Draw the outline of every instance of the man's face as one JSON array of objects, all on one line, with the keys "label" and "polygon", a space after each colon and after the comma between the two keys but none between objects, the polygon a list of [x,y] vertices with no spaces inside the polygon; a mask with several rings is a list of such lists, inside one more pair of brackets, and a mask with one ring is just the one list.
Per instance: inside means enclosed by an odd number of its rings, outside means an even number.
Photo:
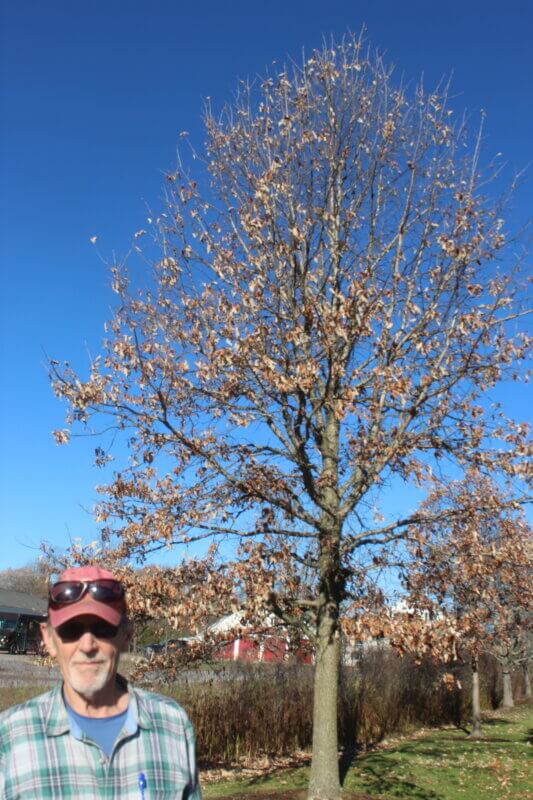
[{"label": "man's face", "polygon": [[114,685],[120,655],[127,647],[129,637],[126,626],[121,626],[113,638],[108,638],[108,634],[113,632],[106,622],[97,617],[90,615],[82,615],[55,629],[45,623],[40,627],[47,651],[56,659],[65,684],[72,688],[76,693],[89,700],[103,690]]}]

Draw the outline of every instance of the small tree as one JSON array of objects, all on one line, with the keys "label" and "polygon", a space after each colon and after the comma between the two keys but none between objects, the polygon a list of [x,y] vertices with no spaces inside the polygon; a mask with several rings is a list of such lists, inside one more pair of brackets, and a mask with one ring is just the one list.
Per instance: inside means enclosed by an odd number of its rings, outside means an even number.
[{"label": "small tree", "polygon": [[[68,422],[90,425],[95,417],[126,434],[131,461],[115,474],[97,511],[105,543],[118,559],[143,558],[150,551],[214,538],[224,542],[199,569],[198,592],[173,595],[168,617],[204,610],[221,595],[231,602],[244,602],[250,625],[272,611],[287,625],[302,626],[313,641],[316,655],[313,756],[310,797],[339,798],[337,707],[341,613],[364,620],[360,598],[362,575],[358,553],[401,539],[415,516],[381,525],[370,516],[371,492],[383,489],[391,479],[408,483],[429,474],[435,458],[520,472],[525,432],[479,399],[508,372],[518,375],[526,344],[515,323],[520,314],[509,264],[501,274],[495,266],[505,242],[500,209],[482,194],[488,175],[479,171],[479,138],[471,147],[465,125],[453,122],[445,92],[409,91],[391,80],[391,70],[352,37],[315,53],[299,67],[284,69],[253,86],[244,86],[235,103],[218,117],[208,108],[205,165],[211,183],[202,189],[181,166],[167,177],[167,208],[151,226],[160,251],[140,290],[130,289],[125,264],[113,264],[113,287],[120,301],[101,356],[92,361],[89,376],[83,380],[68,366],[51,365],[55,392],[70,404]],[[139,603],[156,605],[148,584]],[[55,433],[58,443],[69,441],[69,428]],[[109,455],[101,446],[96,461],[104,463]],[[143,231],[137,232],[135,249],[141,249]]]},{"label": "small tree", "polygon": [[521,642],[533,602],[533,539],[531,529],[519,507],[503,495],[492,481],[471,471],[463,481],[455,482],[432,493],[424,507],[434,520],[425,524],[417,533],[417,541],[413,548],[414,560],[405,579],[412,607],[452,620],[460,652],[469,656],[472,668],[472,705],[473,723],[472,738],[482,734],[479,692],[479,657],[482,652],[491,653],[501,662],[503,672],[504,706],[513,705],[510,669],[513,663],[519,663],[522,655]]},{"label": "small tree", "polygon": [[531,678],[530,670],[533,659],[533,622],[531,614],[526,619],[527,627],[521,631],[520,640],[520,656],[519,661],[523,672],[524,684],[524,693],[526,698],[531,699],[532,695]]}]

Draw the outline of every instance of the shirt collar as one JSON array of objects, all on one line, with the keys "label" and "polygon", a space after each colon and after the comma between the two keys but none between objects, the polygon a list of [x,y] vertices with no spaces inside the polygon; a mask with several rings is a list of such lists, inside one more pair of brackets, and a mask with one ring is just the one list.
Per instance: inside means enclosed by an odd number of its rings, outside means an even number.
[{"label": "shirt collar", "polygon": [[70,728],[70,723],[63,699],[62,692],[62,681],[54,688],[50,694],[50,700],[46,717],[46,733],[50,736],[56,736],[69,732]]},{"label": "shirt collar", "polygon": [[127,726],[130,715],[130,711],[135,723],[135,725],[147,730],[151,730],[155,729],[155,723],[145,703],[141,694],[133,687],[129,686],[128,688],[130,699],[129,704],[128,719],[125,721]]},{"label": "shirt collar", "polygon": [[[128,735],[133,735],[137,730],[137,726],[149,730],[154,728],[154,722],[141,698],[137,692],[127,681],[123,676],[117,674],[117,680],[129,693],[128,712],[124,724],[124,729]],[[71,732],[75,735],[75,731],[71,731],[71,723],[63,700],[62,689],[63,683],[61,682],[52,690],[46,720],[46,733],[50,736],[56,736]]]}]

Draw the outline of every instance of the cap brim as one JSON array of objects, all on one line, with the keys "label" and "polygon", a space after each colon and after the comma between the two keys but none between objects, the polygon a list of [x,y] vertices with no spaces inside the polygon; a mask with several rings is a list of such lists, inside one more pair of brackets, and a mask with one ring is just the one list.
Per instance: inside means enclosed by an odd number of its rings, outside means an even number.
[{"label": "cap brim", "polygon": [[115,603],[102,603],[89,598],[84,598],[78,602],[62,606],[54,607],[51,605],[48,610],[48,617],[51,625],[55,628],[74,618],[84,615],[91,615],[102,619],[113,625],[119,625],[125,612],[125,605],[123,601],[118,601]]}]

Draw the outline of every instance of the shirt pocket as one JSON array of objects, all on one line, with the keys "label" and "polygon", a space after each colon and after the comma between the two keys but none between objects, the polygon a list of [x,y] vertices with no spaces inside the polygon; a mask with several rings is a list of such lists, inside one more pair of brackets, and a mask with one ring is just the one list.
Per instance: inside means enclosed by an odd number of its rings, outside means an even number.
[{"label": "shirt pocket", "polygon": [[[192,791],[190,785],[181,779],[176,779],[175,775],[170,774],[166,775],[160,772],[156,775],[145,772],[146,783],[144,791],[144,800],[188,800],[192,795]],[[140,800],[141,795],[137,779],[134,785],[130,783],[126,793],[124,784],[122,787],[116,786],[113,796],[113,800]]]}]

